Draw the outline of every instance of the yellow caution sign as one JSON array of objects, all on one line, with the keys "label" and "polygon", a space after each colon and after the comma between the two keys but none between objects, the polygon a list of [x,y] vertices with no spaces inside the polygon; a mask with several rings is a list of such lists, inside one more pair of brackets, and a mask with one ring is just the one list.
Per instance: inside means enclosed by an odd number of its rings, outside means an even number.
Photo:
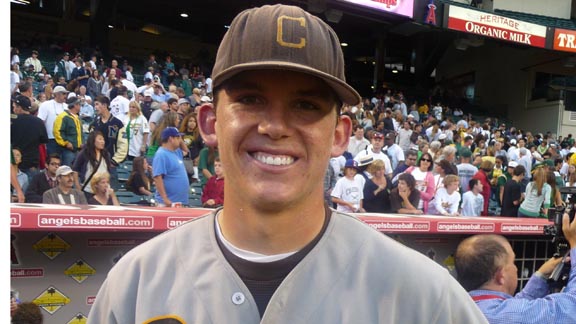
[{"label": "yellow caution sign", "polygon": [[53,286],[52,287],[47,288],[44,292],[33,300],[33,304],[34,303],[49,313],[53,314],[57,311],[63,306],[64,306],[70,302],[70,299]]},{"label": "yellow caution sign", "polygon": [[80,313],[79,312],[76,316],[66,323],[67,324],[86,324],[87,322],[87,318],[84,314]]},{"label": "yellow caution sign", "polygon": [[84,261],[85,260],[80,259],[73,264],[64,271],[64,274],[74,279],[79,283],[81,283],[86,280],[89,276],[93,276],[96,272],[96,270]]},{"label": "yellow caution sign", "polygon": [[63,252],[66,252],[71,246],[65,241],[55,233],[49,233],[35,244],[33,246],[34,250],[42,253],[51,259],[55,258]]}]

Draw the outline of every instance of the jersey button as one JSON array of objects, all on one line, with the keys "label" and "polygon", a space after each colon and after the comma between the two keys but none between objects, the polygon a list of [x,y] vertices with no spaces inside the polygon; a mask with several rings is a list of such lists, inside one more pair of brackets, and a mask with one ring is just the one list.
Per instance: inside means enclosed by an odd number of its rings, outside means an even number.
[{"label": "jersey button", "polygon": [[232,302],[236,305],[240,305],[244,303],[245,301],[245,296],[244,294],[240,292],[237,292],[232,295]]}]

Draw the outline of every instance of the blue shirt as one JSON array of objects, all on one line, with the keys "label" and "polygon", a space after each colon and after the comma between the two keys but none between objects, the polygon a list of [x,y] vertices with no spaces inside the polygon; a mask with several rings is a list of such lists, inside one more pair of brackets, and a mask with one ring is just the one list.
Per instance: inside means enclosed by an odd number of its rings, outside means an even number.
[{"label": "blue shirt", "polygon": [[[168,198],[173,202],[180,202],[184,205],[189,205],[189,188],[190,186],[187,173],[183,161],[183,154],[180,148],[173,151],[160,147],[154,156],[153,163],[153,178],[162,174],[165,191]],[[155,191],[154,197],[158,203],[164,204],[164,202],[158,191]]]},{"label": "blue shirt", "polygon": [[524,289],[515,296],[500,292],[488,290],[474,290],[469,292],[473,299],[477,296],[484,296],[485,299],[476,301],[478,306],[491,324],[540,324],[544,323],[565,324],[571,324],[576,323],[576,248],[572,248],[570,253],[573,257],[571,259],[571,268],[569,280],[564,292],[549,294],[549,288],[545,280],[537,276],[532,276],[529,280]]},{"label": "blue shirt", "polygon": [[[79,77],[89,75],[89,73],[82,67],[75,67],[73,71],[72,72],[71,78],[74,79],[78,78]],[[83,86],[87,87],[87,86],[89,79],[90,78],[83,78],[85,79],[78,80],[79,86]]]},{"label": "blue shirt", "polygon": [[155,101],[160,102],[164,102],[171,98],[171,95],[167,93],[166,94],[162,94],[158,95],[154,93],[152,96],[152,99]]},{"label": "blue shirt", "polygon": [[82,105],[80,110],[79,115],[82,118],[87,118],[91,120],[94,118],[94,109],[92,105],[86,103]]},{"label": "blue shirt", "polygon": [[399,145],[395,144],[393,144],[388,147],[387,148],[387,154],[390,159],[392,170],[393,172],[397,167],[400,161],[405,161],[404,154],[403,150],[401,149]]}]

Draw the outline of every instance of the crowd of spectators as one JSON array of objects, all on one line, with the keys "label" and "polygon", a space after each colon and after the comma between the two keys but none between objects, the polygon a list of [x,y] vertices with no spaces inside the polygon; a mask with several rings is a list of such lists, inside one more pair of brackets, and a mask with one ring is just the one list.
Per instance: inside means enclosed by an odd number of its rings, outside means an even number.
[{"label": "crowd of spectators", "polygon": [[[176,127],[183,138],[172,148],[180,153],[189,184],[198,182],[203,189],[207,183],[222,185],[223,173],[217,174],[218,148],[205,146],[198,131],[196,108],[212,99],[211,78],[194,65],[177,66],[168,54],[160,65],[153,53],[143,61],[141,74],[136,74],[127,60],[110,59],[110,65],[96,55],[63,52],[50,73],[40,59],[38,50],[32,50],[30,56],[21,63],[18,50],[13,48],[11,58],[12,123],[11,140],[20,192],[16,185],[12,193],[15,201],[41,202],[44,191],[58,186],[59,178],[56,174],[57,166],[69,166],[74,172],[73,187],[85,194],[87,201],[118,205],[113,192],[122,189],[144,197],[155,198],[157,176],[164,179],[168,174],[154,172],[155,153],[163,146],[162,132],[169,127]],[[360,105],[343,108],[355,123],[348,150],[344,155],[332,158],[326,174],[326,201],[335,208],[352,212],[395,212],[399,213],[478,216],[489,215],[545,217],[547,209],[564,203],[557,188],[576,182],[576,175],[568,160],[576,150],[572,135],[557,138],[551,133],[537,134],[507,126],[494,118],[479,120],[457,108],[453,110],[439,102],[432,104],[414,102],[409,105],[404,93],[387,90],[363,101]],[[124,187],[118,179],[118,166],[128,162],[130,175]],[[222,194],[218,188],[216,197],[202,197],[201,205],[221,206]],[[102,179],[111,189],[92,184],[92,179]],[[94,188],[100,188],[101,199],[94,198]],[[161,195],[156,195],[156,200],[162,201]],[[181,199],[184,206],[189,202]]]},{"label": "crowd of spectators", "polygon": [[[14,174],[12,200],[22,202],[49,202],[42,199],[46,191],[61,187],[50,202],[70,202],[62,198],[69,198],[68,186],[83,193],[86,199],[74,201],[105,204],[119,204],[114,193],[119,190],[130,191],[148,201],[154,202],[156,176],[164,178],[167,174],[156,174],[154,167],[156,153],[163,143],[162,132],[169,127],[179,128],[183,137],[177,148],[182,154],[187,181],[205,184],[214,173],[214,159],[218,157],[205,148],[197,128],[196,107],[212,100],[211,80],[198,66],[185,63],[177,67],[168,54],[160,65],[153,53],[143,60],[141,75],[134,73],[134,69],[125,59],[122,65],[118,58],[112,58],[107,66],[104,59],[95,54],[85,55],[79,52],[61,52],[56,61],[52,63],[40,60],[41,52],[35,49],[29,51],[30,57],[21,62],[18,48],[11,48],[11,143]],[[129,183],[119,178],[118,171],[122,165],[132,172],[135,159],[138,161],[137,177],[131,176]],[[72,174],[68,180],[68,174],[56,171],[65,166],[71,169]],[[182,205],[188,205],[188,199],[182,199]],[[36,177],[34,186],[27,185]]]},{"label": "crowd of spectators", "polygon": [[[574,172],[576,145],[571,134],[564,138],[548,132],[544,134],[509,127],[495,118],[476,120],[470,115],[466,115],[459,109],[452,109],[439,103],[430,108],[426,103],[407,106],[403,93],[389,91],[384,94],[364,99],[362,105],[344,108],[343,113],[349,115],[355,123],[347,151],[341,156],[332,158],[325,178],[326,202],[336,208],[350,212],[363,212],[425,214],[451,216],[481,216],[548,217],[548,209],[565,204],[565,197],[559,192],[560,187],[573,184],[576,179]],[[374,199],[381,199],[380,203],[373,203]]]}]

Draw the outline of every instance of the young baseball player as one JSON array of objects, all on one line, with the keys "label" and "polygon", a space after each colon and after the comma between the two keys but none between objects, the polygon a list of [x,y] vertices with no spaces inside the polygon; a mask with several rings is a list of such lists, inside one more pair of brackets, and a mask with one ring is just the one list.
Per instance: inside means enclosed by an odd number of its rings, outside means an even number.
[{"label": "young baseball player", "polygon": [[110,271],[97,296],[89,316],[89,323],[241,323],[245,324],[326,323],[488,323],[465,291],[445,269],[424,255],[408,248],[372,228],[353,216],[332,210],[325,205],[323,179],[330,157],[340,156],[347,148],[352,126],[351,118],[339,114],[343,104],[357,105],[361,96],[345,82],[343,56],[338,38],[333,30],[320,19],[295,6],[272,5],[242,11],[232,22],[219,48],[212,73],[214,100],[199,107],[198,123],[206,145],[217,146],[226,172],[224,207],[154,238],[130,251]]}]

